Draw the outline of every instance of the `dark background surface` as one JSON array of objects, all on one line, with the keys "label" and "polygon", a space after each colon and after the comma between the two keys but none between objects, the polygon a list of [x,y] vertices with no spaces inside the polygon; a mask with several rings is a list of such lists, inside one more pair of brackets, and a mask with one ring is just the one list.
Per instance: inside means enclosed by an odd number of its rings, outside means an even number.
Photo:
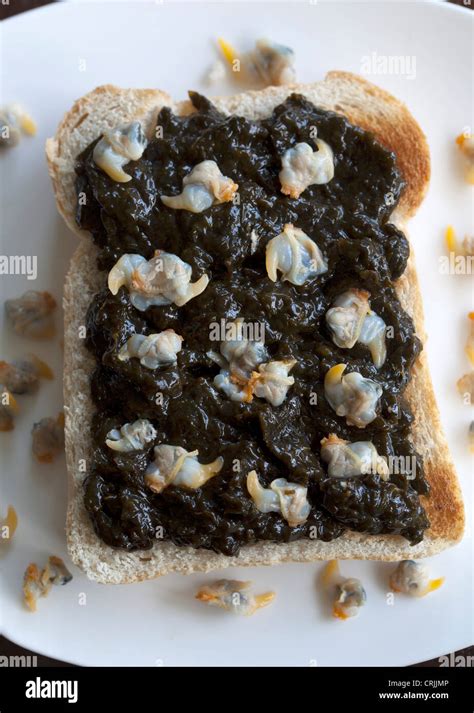
[{"label": "dark background surface", "polygon": [[[48,4],[53,0],[10,0],[9,5],[0,5],[0,20],[28,10]],[[13,656],[20,656],[18,655],[31,656],[36,653],[18,646],[4,637],[0,636],[0,655]],[[49,658],[45,656],[37,655],[37,662],[39,667],[57,666],[68,667],[72,665],[68,663]],[[472,9],[474,4],[474,0],[448,0],[455,4]],[[416,667],[439,667],[439,662],[437,658],[432,660],[415,664]],[[474,658],[474,646],[456,652],[456,655],[470,656]]]}]

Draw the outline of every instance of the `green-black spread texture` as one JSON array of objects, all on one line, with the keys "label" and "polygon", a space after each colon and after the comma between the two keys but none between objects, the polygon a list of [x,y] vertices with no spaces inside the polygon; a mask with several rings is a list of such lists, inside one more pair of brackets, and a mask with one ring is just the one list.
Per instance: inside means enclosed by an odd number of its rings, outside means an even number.
[{"label": "green-black spread texture", "polygon": [[[93,143],[76,159],[77,193],[87,199],[78,201],[76,218],[79,227],[91,232],[99,251],[98,266],[104,273],[104,288],[94,297],[87,314],[87,346],[97,361],[90,388],[96,411],[91,428],[93,455],[84,486],[85,504],[99,537],[109,545],[130,550],[152,548],[158,531],[172,542],[236,556],[243,545],[263,540],[285,542],[313,536],[328,542],[348,531],[400,534],[412,543],[420,542],[429,523],[418,496],[429,492],[422,464],[410,441],[412,416],[403,396],[413,363],[421,348],[411,318],[402,310],[393,285],[405,270],[409,249],[406,237],[389,219],[404,187],[394,157],[370,135],[341,116],[316,107],[295,93],[260,122],[220,113],[206,98],[191,92],[195,112],[181,118],[165,107],[158,113],[159,137],[150,140],[141,158],[128,164],[129,183],[116,183],[93,162]],[[232,401],[212,383],[219,368],[207,353],[216,347],[209,338],[211,323],[239,319],[262,325],[270,359],[296,359],[291,374],[296,381],[279,407],[257,398],[248,403]],[[154,306],[139,312],[131,303],[125,286],[114,296],[105,285],[107,273],[124,253],[136,253],[150,260],[157,249],[175,254],[192,267],[192,281],[207,273],[210,279],[206,290],[183,306]],[[371,307],[390,329],[385,364],[377,370],[366,346],[338,349],[328,331],[325,315],[335,297],[350,287],[369,291]],[[319,442],[331,433],[349,441],[371,440],[380,455],[416,459],[415,477],[393,472],[387,481],[372,473],[350,478],[328,477]],[[270,281],[265,266],[265,244],[290,223],[312,236],[327,260],[328,270],[298,286],[284,280]],[[342,362],[383,387],[378,416],[362,430],[346,424],[324,399],[324,377],[330,367]],[[153,456],[153,447],[161,442],[199,451],[199,462],[207,463],[222,455],[225,463],[218,475],[196,490],[171,485],[158,494],[146,487],[144,473]],[[283,195],[278,176],[284,151],[302,141],[315,148],[313,127],[334,153],[335,177],[326,184],[309,186],[297,199]],[[159,197],[179,194],[184,177],[203,160],[215,160],[222,173],[238,183],[239,201],[221,203],[199,214],[165,207]],[[279,512],[260,513],[247,492],[246,477],[254,469],[264,487],[278,477],[307,487],[311,513],[305,522],[291,528]],[[148,369],[138,359],[120,360],[117,353],[133,333],[148,334],[171,328],[184,339],[176,364]],[[110,430],[142,418],[152,422],[157,437],[140,450],[121,454],[104,444]]]}]

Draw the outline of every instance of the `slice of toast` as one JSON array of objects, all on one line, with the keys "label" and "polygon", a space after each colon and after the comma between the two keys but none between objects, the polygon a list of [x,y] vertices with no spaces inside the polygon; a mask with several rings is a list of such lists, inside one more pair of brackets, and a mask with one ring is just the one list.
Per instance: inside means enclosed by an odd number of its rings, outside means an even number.
[{"label": "slice of toast", "polygon": [[[69,479],[69,502],[67,518],[68,547],[72,559],[91,579],[104,583],[128,583],[156,577],[171,572],[190,573],[234,566],[270,565],[291,561],[303,562],[333,559],[369,559],[391,561],[432,555],[460,541],[464,526],[464,513],[461,492],[442,428],[424,351],[415,364],[406,396],[415,417],[412,438],[415,448],[424,459],[426,476],[431,488],[430,498],[421,498],[431,523],[423,541],[413,547],[399,535],[372,535],[350,532],[331,542],[305,539],[286,544],[263,541],[243,547],[238,557],[229,557],[206,550],[174,545],[170,542],[157,542],[151,550],[132,553],[105,545],[95,533],[83,503],[83,464],[91,459],[90,423],[94,409],[90,396],[89,381],[95,362],[78,335],[85,322],[86,311],[95,293],[105,285],[106,275],[96,268],[97,251],[89,235],[75,226],[74,161],[78,154],[107,128],[139,119],[148,133],[153,130],[158,111],[167,104],[179,115],[192,111],[190,102],[173,103],[169,96],[159,90],[125,90],[112,86],[101,86],[77,101],[61,122],[55,137],[46,142],[46,155],[59,211],[71,229],[82,238],[74,256],[66,278],[64,302],[65,322],[65,359],[64,382],[66,448]],[[407,185],[391,221],[400,226],[415,213],[423,198],[429,181],[430,167],[429,149],[421,129],[403,104],[386,92],[355,75],[342,72],[332,72],[320,83],[269,88],[213,100],[220,111],[257,119],[267,116],[294,91],[302,94],[317,106],[343,114],[353,123],[373,133],[383,145],[395,152],[399,168]],[[402,306],[413,318],[418,337],[424,341],[422,302],[412,253],[406,270],[395,286]]]}]

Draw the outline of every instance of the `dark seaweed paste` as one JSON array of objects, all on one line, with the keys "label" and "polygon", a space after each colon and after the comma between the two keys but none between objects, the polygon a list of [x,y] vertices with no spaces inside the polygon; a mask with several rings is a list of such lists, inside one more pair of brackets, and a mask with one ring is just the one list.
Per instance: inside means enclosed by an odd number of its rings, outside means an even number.
[{"label": "dark seaweed paste", "polygon": [[[115,297],[105,288],[94,297],[87,315],[87,345],[97,361],[90,388],[97,413],[92,424],[93,456],[84,487],[85,504],[99,537],[108,544],[130,550],[151,548],[158,528],[172,542],[236,556],[241,546],[264,539],[282,543],[312,536],[331,541],[348,529],[369,533],[399,533],[413,543],[420,542],[429,523],[418,496],[428,491],[421,460],[410,443],[411,414],[402,396],[421,346],[410,318],[401,308],[392,284],[405,270],[409,249],[405,235],[388,221],[404,187],[393,155],[367,133],[337,114],[319,109],[299,95],[291,95],[268,119],[257,121],[221,114],[205,97],[191,93],[196,113],[180,118],[164,107],[156,119],[164,137],[150,141],[141,159],[125,167],[134,179],[124,184],[114,182],[92,162],[93,143],[78,157],[76,190],[87,197],[77,208],[77,225],[91,232],[99,250],[98,267],[108,272],[123,253],[138,253],[150,259],[157,248],[176,254],[193,267],[193,282],[206,272],[211,279],[206,291],[183,306],[152,307],[141,313],[132,306],[124,286]],[[250,403],[234,403],[212,385],[218,368],[209,358],[209,324],[238,317],[265,325],[266,346],[272,358],[295,357],[294,384],[280,408],[256,398]],[[327,332],[324,316],[333,298],[349,285],[366,289],[371,293],[371,306],[393,329],[384,366],[377,372],[365,347],[338,350]],[[414,456],[418,464],[415,480],[396,473],[386,482],[372,474],[344,480],[329,478],[320,456],[320,440],[330,432],[352,441],[372,440],[381,455]],[[329,271],[300,287],[282,281],[270,282],[265,269],[265,243],[281,231],[285,223],[293,223],[314,239],[328,259]],[[324,397],[323,378],[328,368],[341,361],[383,386],[380,414],[364,431],[350,427],[331,410]],[[145,487],[144,472],[157,443],[180,445],[190,451],[198,448],[200,462],[208,462],[220,455],[226,460],[220,474],[195,491],[169,485],[159,496]],[[317,147],[311,136],[312,126],[334,151],[336,176],[326,185],[309,187],[298,200],[283,196],[279,184],[280,156],[298,141]],[[160,196],[180,193],[183,179],[199,161],[214,159],[223,173],[239,184],[240,204],[224,203],[199,214],[169,209],[161,203]],[[312,511],[306,523],[291,529],[278,513],[262,514],[255,507],[246,490],[246,474],[254,468],[265,486],[278,476],[307,486]],[[131,334],[157,332],[171,327],[185,338],[176,365],[150,371],[135,359],[120,363],[116,353]],[[157,430],[157,440],[143,451],[120,455],[104,445],[107,431],[139,418],[149,418]],[[252,230],[261,237],[253,252]],[[156,405],[156,392],[162,393],[162,404]]]}]

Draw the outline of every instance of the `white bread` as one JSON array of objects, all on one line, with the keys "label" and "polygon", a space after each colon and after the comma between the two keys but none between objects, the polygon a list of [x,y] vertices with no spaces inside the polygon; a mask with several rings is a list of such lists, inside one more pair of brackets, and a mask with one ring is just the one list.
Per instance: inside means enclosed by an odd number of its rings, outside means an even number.
[{"label": "white bread", "polygon": [[[156,577],[171,572],[190,573],[234,566],[271,565],[289,561],[300,562],[333,559],[369,559],[390,561],[432,555],[460,541],[464,527],[464,510],[456,474],[444,436],[424,351],[418,359],[406,394],[415,417],[412,438],[416,449],[424,459],[427,478],[431,486],[431,496],[422,500],[432,525],[421,542],[413,547],[401,536],[348,533],[329,543],[306,539],[287,544],[263,542],[243,547],[238,557],[228,557],[205,550],[176,546],[169,542],[157,542],[151,550],[131,553],[107,546],[96,535],[84,506],[82,485],[84,474],[78,467],[82,460],[89,461],[91,452],[89,429],[94,408],[89,394],[89,381],[94,362],[78,335],[92,297],[105,283],[106,275],[96,269],[96,250],[88,234],[78,230],[75,222],[74,161],[77,155],[113,121],[114,125],[139,119],[148,131],[153,127],[158,110],[166,104],[183,115],[193,109],[189,102],[173,103],[169,96],[158,90],[125,90],[112,86],[102,86],[78,100],[64,118],[55,136],[47,141],[46,155],[59,211],[69,226],[81,239],[66,278],[64,301],[65,325],[65,356],[64,389],[66,424],[66,448],[69,479],[69,502],[67,518],[68,547],[72,559],[91,579],[104,583],[128,583]],[[391,220],[400,226],[418,209],[428,185],[430,170],[429,150],[423,133],[404,105],[386,92],[355,75],[331,71],[323,82],[266,89],[213,100],[220,110],[253,118],[265,117],[293,91],[303,94],[316,105],[342,113],[353,123],[373,132],[384,145],[396,153],[399,168],[408,185]],[[397,282],[396,287],[402,306],[413,318],[418,336],[424,341],[422,304],[412,252],[406,272]]]}]

